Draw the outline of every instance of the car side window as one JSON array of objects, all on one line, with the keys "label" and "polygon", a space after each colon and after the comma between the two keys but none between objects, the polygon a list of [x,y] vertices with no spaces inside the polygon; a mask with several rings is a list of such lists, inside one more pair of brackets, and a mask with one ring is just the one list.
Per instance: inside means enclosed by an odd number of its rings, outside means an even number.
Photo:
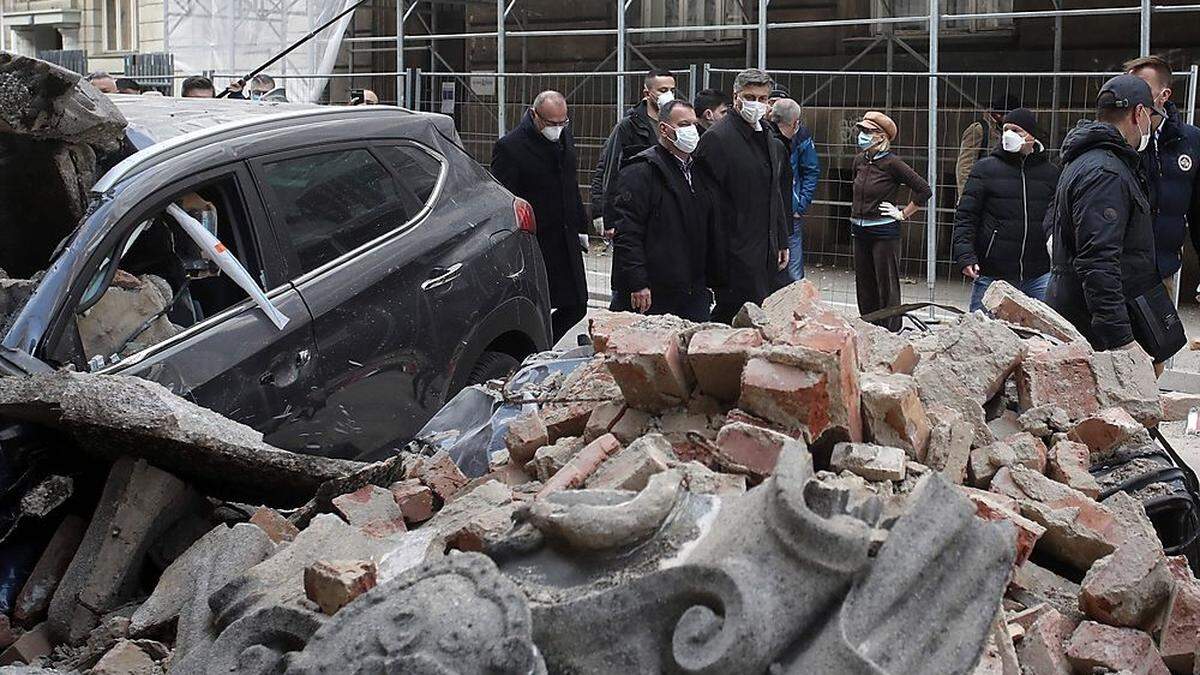
[{"label": "car side window", "polygon": [[391,174],[366,148],[351,148],[268,162],[262,165],[263,181],[271,194],[280,238],[289,242],[299,261],[302,273],[308,272],[402,225],[407,219],[404,199]]},{"label": "car side window", "polygon": [[375,148],[396,173],[399,177],[401,197],[409,218],[416,216],[432,198],[442,170],[442,161],[418,147],[411,145],[388,145]]}]

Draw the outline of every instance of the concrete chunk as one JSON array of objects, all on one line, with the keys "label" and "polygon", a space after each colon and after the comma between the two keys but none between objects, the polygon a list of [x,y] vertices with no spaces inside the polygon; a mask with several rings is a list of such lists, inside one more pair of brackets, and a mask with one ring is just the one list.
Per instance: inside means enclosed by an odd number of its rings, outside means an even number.
[{"label": "concrete chunk", "polygon": [[318,561],[305,568],[303,582],[307,598],[317,604],[326,615],[332,616],[339,610],[375,586],[377,581],[377,569],[374,561]]},{"label": "concrete chunk", "polygon": [[1096,562],[1083,578],[1080,607],[1090,617],[1110,625],[1153,630],[1170,596],[1173,581],[1164,556],[1157,543],[1138,538],[1119,546],[1114,553]]},{"label": "concrete chunk", "polygon": [[1168,560],[1168,566],[1174,577],[1174,585],[1169,602],[1164,611],[1159,643],[1161,654],[1167,666],[1174,672],[1191,673],[1200,666],[1200,661],[1197,657],[1200,652],[1200,586],[1192,574],[1186,558],[1178,557]]},{"label": "concrete chunk", "polygon": [[938,471],[952,483],[961,485],[966,481],[972,441],[974,437],[974,427],[960,412],[944,406],[934,406],[927,411],[931,427],[925,462],[931,468]]},{"label": "concrete chunk", "polygon": [[905,478],[906,458],[904,451],[898,448],[862,443],[839,443],[834,448],[831,459],[831,467],[837,471],[847,470],[870,481],[901,481]]},{"label": "concrete chunk", "polygon": [[586,486],[590,489],[624,490],[639,491],[643,489],[652,476],[668,469],[668,465],[672,460],[671,444],[660,434],[649,434],[640,438],[605,461],[593,475],[587,479]]},{"label": "concrete chunk", "polygon": [[1030,468],[1039,473],[1045,473],[1047,452],[1044,443],[1038,438],[1029,433],[1021,432],[986,446],[977,448],[971,452],[971,476],[976,486],[987,488],[998,470],[1006,466],[1018,465]]},{"label": "concrete chunk", "polygon": [[52,597],[77,551],[85,532],[86,524],[81,518],[73,514],[65,517],[53,535],[17,597],[13,609],[13,619],[24,625],[32,625],[44,619]]},{"label": "concrete chunk", "polygon": [[1025,294],[1003,280],[997,280],[990,284],[982,300],[984,309],[993,317],[1037,331],[1066,342],[1073,342],[1087,345],[1086,340],[1072,324],[1043,302]]},{"label": "concrete chunk", "polygon": [[882,375],[867,373],[860,379],[863,421],[868,438],[874,443],[902,448],[914,459],[924,462],[930,434],[930,422],[919,396],[916,379],[904,374]]},{"label": "concrete chunk", "polygon": [[1100,494],[1100,487],[1089,471],[1091,463],[1090,452],[1086,445],[1071,441],[1059,441],[1050,449],[1047,460],[1047,473],[1050,478],[1067,485],[1094,499]]}]

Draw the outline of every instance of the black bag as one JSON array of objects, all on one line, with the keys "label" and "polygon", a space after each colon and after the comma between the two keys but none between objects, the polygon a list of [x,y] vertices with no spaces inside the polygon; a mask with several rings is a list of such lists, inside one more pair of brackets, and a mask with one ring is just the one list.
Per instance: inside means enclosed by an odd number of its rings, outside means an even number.
[{"label": "black bag", "polygon": [[1131,325],[1136,341],[1143,347],[1156,363],[1164,362],[1185,346],[1187,341],[1179,314],[1164,285],[1158,284],[1151,290],[1127,303]]}]

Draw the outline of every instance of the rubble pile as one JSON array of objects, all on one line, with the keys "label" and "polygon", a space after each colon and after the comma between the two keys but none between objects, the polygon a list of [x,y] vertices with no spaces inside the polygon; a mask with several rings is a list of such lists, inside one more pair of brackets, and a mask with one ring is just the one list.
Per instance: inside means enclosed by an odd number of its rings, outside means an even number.
[{"label": "rubble pile", "polygon": [[119,377],[66,373],[0,381],[0,415],[53,428],[87,455],[112,463],[93,514],[62,518],[18,598],[0,664],[24,663],[45,670],[13,672],[176,673],[459,672],[463,673],[760,672],[799,673],[1192,673],[1200,667],[1200,586],[1183,557],[1167,557],[1137,492],[1120,491],[1129,466],[1155,462],[1147,427],[1164,415],[1150,362],[1128,353],[1093,353],[1052,311],[997,282],[985,303],[997,317],[968,314],[930,332],[894,334],[833,312],[803,280],[742,311],[733,327],[603,311],[590,322],[595,356],[565,376],[497,394],[520,409],[492,431],[504,440],[485,470],[463,473],[452,454],[415,442],[384,463],[369,464],[289,455],[265,445],[255,432],[174,398],[154,384]]}]

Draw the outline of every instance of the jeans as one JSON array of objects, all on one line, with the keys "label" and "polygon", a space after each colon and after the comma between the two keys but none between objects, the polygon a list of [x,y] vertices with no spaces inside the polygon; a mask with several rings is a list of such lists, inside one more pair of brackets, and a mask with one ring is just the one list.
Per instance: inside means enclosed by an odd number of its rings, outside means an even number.
[{"label": "jeans", "polygon": [[804,228],[804,222],[798,218],[793,221],[793,230],[789,236],[789,260],[787,268],[788,275],[793,282],[804,278],[803,252]]},{"label": "jeans", "polygon": [[[1035,278],[1021,280],[1012,285],[1028,296],[1044,302],[1046,298],[1046,294],[1050,279],[1050,272]],[[988,287],[993,283],[994,279],[990,277],[980,276],[974,281],[970,303],[970,311],[982,310],[982,299]]]}]

